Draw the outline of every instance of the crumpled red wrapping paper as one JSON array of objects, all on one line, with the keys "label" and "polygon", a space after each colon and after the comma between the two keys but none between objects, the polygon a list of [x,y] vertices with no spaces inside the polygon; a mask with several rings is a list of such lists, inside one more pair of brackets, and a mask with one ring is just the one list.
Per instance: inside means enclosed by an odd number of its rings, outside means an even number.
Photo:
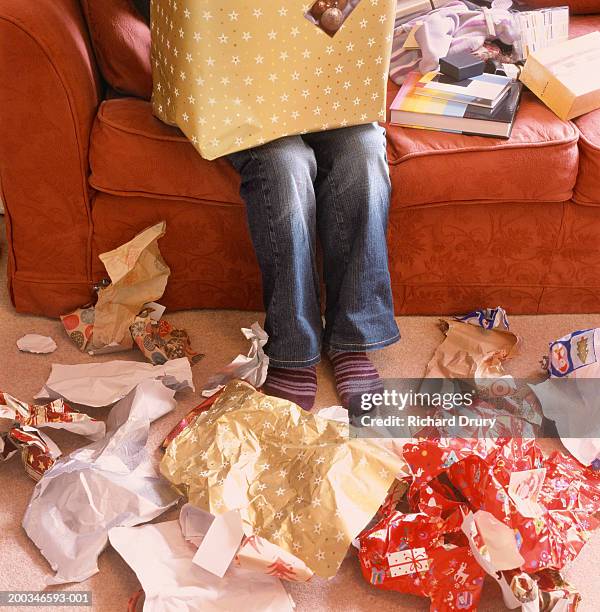
[{"label": "crumpled red wrapping paper", "polygon": [[[421,439],[404,447],[403,455],[413,473],[407,495],[408,513],[400,512],[393,503],[383,504],[378,523],[361,534],[359,558],[364,577],[376,587],[430,597],[432,611],[476,610],[485,573],[474,558],[461,526],[466,513],[486,510],[514,531],[517,547],[524,560],[521,571],[530,574],[545,570],[560,570],[577,556],[589,537],[590,531],[600,526],[597,514],[600,510],[600,474],[580,464],[572,457],[556,452],[546,459],[534,439]],[[545,467],[546,474],[538,499],[542,514],[533,518],[523,515],[508,492],[511,473]],[[408,564],[408,573],[393,576],[398,552],[423,548],[428,560],[419,566]]]}]

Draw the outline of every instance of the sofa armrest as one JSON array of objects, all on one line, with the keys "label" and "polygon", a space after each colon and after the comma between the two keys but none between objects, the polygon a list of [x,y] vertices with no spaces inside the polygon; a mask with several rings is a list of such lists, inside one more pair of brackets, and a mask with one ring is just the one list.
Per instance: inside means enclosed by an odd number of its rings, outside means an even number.
[{"label": "sofa armrest", "polygon": [[0,182],[6,213],[10,294],[17,310],[54,316],[89,299],[91,288],[90,236],[91,232],[88,150],[91,128],[101,98],[101,85],[78,0],[0,0],[0,163]]}]

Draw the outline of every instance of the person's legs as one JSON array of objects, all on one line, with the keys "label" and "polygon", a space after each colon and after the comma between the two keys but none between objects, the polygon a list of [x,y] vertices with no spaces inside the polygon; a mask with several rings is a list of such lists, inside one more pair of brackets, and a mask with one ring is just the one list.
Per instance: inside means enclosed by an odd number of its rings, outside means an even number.
[{"label": "person's legs", "polygon": [[391,187],[385,149],[385,137],[383,129],[375,124],[370,124],[306,135],[302,138],[315,150],[318,170],[315,186],[317,201],[317,222],[319,235],[323,248],[326,291],[326,322],[324,342],[332,358],[339,394],[347,406],[351,395],[381,388],[381,381],[364,352],[392,344],[399,339],[399,332],[393,314],[393,304],[388,266],[386,236]]},{"label": "person's legs", "polygon": [[316,177],[316,163],[313,151],[298,135],[280,139],[256,148],[231,154],[228,158],[241,175],[241,195],[246,204],[249,227],[262,275],[264,304],[266,313],[265,330],[270,337],[265,349],[270,361],[269,376],[264,388],[267,393],[285,397],[308,408],[313,404],[316,387],[315,364],[320,361],[322,327],[319,299],[319,281],[316,263],[316,205],[313,183]]}]

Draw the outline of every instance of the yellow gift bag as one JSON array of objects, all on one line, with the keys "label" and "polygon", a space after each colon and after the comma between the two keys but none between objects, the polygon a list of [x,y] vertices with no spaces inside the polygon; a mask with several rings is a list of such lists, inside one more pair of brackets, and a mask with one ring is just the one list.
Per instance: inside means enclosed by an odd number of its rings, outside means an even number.
[{"label": "yellow gift bag", "polygon": [[153,111],[159,119],[181,129],[205,159],[211,159],[262,144],[284,136],[331,129],[386,119],[386,87],[394,23],[396,0],[352,0],[338,3],[346,7],[345,20],[335,33],[324,31],[311,14],[312,2],[303,0],[152,0]]}]

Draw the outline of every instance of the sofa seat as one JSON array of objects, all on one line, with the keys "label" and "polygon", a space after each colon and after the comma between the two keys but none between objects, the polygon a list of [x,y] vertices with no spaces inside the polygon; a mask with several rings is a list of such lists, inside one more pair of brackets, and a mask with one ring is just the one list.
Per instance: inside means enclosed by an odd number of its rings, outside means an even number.
[{"label": "sofa seat", "polygon": [[117,98],[104,101],[101,105],[92,131],[90,148],[91,186],[99,191],[115,195],[165,197],[179,199],[241,205],[239,194],[239,176],[226,160],[207,161],[200,156],[179,129],[165,124],[152,115],[151,103],[135,98]]},{"label": "sofa seat", "polygon": [[[578,160],[577,144],[578,132],[572,124],[561,121],[531,96],[524,97],[511,140],[502,140],[388,126],[388,153],[394,190],[394,206],[418,206],[442,203],[491,201],[498,202],[560,202],[570,199],[576,179]],[[96,190],[114,195],[164,197],[229,205],[242,205],[239,195],[239,177],[226,160],[209,161],[203,160],[178,129],[164,124],[152,116],[150,103],[135,98],[119,98],[105,101],[101,106],[92,132],[90,158],[91,172],[90,183]],[[389,95],[393,96],[398,88],[391,83]]]},{"label": "sofa seat", "polygon": [[[565,201],[571,197],[578,170],[577,130],[571,123],[560,120],[528,91],[523,96],[511,137],[507,140],[432,131],[388,125],[388,154],[393,185],[395,189],[394,205],[405,206],[429,205],[444,202],[534,202]],[[388,99],[390,103],[399,88],[391,82],[388,88]]]}]

